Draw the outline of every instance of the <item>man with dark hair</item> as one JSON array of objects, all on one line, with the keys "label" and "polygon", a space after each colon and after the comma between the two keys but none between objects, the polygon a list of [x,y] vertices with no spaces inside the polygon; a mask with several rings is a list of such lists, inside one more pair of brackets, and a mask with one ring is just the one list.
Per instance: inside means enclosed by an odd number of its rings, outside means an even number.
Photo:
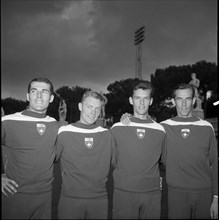
[{"label": "man with dark hair", "polygon": [[46,112],[49,105],[54,99],[52,82],[45,78],[35,78],[28,85],[27,99],[29,103],[28,109],[14,114],[6,115],[2,117],[2,153],[4,168],[4,172],[1,177],[2,177],[2,219],[50,219],[51,217],[53,166],[55,155],[55,150],[54,146],[58,131],[59,123],[53,118],[46,116]]},{"label": "man with dark hair", "polygon": [[[169,219],[218,219],[218,155],[217,142],[214,131],[213,126],[208,122],[192,115],[192,110],[196,100],[194,88],[192,85],[186,84],[178,84],[173,91],[172,101],[176,108],[177,116],[171,119],[166,120],[160,123],[165,128],[166,134],[166,152],[164,155],[163,160],[166,166],[166,179],[168,187],[168,213]],[[129,116],[125,115],[122,118],[122,122],[128,126],[130,123]]]},{"label": "man with dark hair", "polygon": [[194,89],[192,85],[182,84],[178,84],[174,90],[172,100],[177,112],[177,116],[171,119],[166,120],[160,123],[165,127],[167,138],[166,172],[166,178],[168,186],[168,214],[170,219],[201,219],[218,218],[218,164],[217,143],[212,125],[208,122],[192,115],[192,109],[196,99]]},{"label": "man with dark hair", "polygon": [[165,136],[164,128],[153,120],[151,118],[148,114],[148,110],[153,101],[153,88],[150,82],[141,80],[135,83],[132,90],[132,94],[129,98],[129,102],[133,107],[133,116],[130,125],[126,126],[120,122],[113,125],[111,131],[115,142],[116,162],[116,166],[113,173],[114,184],[113,207],[113,219],[156,219],[160,218],[161,210],[161,197],[160,184],[159,161],[164,150]]},{"label": "man with dark hair", "polygon": [[101,113],[102,105],[104,105],[104,98],[101,94],[94,91],[87,91],[83,96],[81,101],[78,105],[80,112],[80,120],[76,123],[60,127],[56,145],[57,149],[56,151],[57,161],[60,156],[62,176],[62,183],[61,194],[58,207],[58,219],[108,219],[108,200],[107,196],[106,183],[113,154],[111,135],[110,131],[100,126],[95,123]]}]

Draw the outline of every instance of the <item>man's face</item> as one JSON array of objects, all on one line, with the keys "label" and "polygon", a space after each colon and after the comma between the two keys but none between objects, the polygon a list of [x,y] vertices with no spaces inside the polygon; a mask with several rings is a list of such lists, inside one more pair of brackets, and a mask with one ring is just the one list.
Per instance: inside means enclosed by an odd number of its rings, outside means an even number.
[{"label": "man's face", "polygon": [[50,92],[50,85],[44,82],[32,82],[31,85],[29,93],[27,93],[27,99],[29,102],[29,110],[40,113],[45,113],[49,105],[49,103],[53,101],[54,97]]},{"label": "man's face", "polygon": [[141,119],[146,119],[148,112],[149,107],[152,103],[153,99],[151,97],[151,91],[149,90],[138,89],[134,91],[133,96],[129,98],[129,101],[131,105],[133,105],[134,116]]},{"label": "man's face", "polygon": [[177,115],[184,118],[191,117],[192,115],[192,109],[195,102],[195,96],[193,99],[192,94],[192,90],[190,89],[183,89],[181,90],[177,90],[175,94],[175,99],[172,100],[176,107]]},{"label": "man's face", "polygon": [[95,123],[99,116],[101,112],[101,110],[102,104],[100,100],[92,97],[88,97],[81,103],[79,103],[79,110],[81,111],[80,118],[80,122],[84,124],[90,125]]}]

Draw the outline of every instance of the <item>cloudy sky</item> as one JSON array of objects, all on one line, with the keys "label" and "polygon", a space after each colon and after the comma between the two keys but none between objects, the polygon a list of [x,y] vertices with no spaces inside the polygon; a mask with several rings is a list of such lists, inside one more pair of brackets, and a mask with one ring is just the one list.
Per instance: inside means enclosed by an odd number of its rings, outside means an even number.
[{"label": "cloudy sky", "polygon": [[79,86],[93,89],[99,91],[107,92],[107,86],[116,81],[135,77],[136,48],[134,44],[134,31],[144,24],[146,28],[145,39],[142,45],[142,74],[144,79],[150,80],[150,74],[154,73],[157,68],[165,68],[171,65],[182,65],[193,64],[201,60],[217,63],[217,0],[93,0],[68,1],[62,0],[58,1],[54,0],[1,0],[1,72],[2,98],[10,97],[25,100],[27,87],[30,80],[38,76],[47,77],[52,81],[56,89],[62,86]]}]

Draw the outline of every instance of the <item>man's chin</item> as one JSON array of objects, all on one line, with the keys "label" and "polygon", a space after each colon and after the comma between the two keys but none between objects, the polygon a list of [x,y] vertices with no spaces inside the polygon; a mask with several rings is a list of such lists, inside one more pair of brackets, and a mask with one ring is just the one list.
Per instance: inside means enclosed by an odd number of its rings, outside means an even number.
[{"label": "man's chin", "polygon": [[45,108],[39,107],[34,108],[38,111],[45,111]]},{"label": "man's chin", "polygon": [[94,124],[96,120],[97,119],[89,119],[87,122],[89,125]]},{"label": "man's chin", "polygon": [[181,116],[184,117],[189,117],[189,113],[181,113]]},{"label": "man's chin", "polygon": [[141,115],[146,115],[146,111],[145,110],[143,111],[139,111],[138,114]]}]

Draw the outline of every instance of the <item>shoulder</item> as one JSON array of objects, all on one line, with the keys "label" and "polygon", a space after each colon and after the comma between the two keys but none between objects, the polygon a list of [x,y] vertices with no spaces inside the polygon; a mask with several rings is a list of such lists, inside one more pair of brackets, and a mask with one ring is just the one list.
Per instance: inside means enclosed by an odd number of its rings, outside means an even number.
[{"label": "shoulder", "polygon": [[212,128],[213,128],[212,124],[211,123],[207,121],[196,117],[192,117],[191,119],[187,120],[182,120],[184,119],[178,120],[177,118],[169,119],[166,120],[159,123],[165,127],[166,126],[174,126],[185,125],[202,126],[208,126]]},{"label": "shoulder", "polygon": [[165,125],[170,125],[174,123],[174,121],[170,119],[166,119],[168,120],[161,121],[160,124],[160,125],[164,126]]},{"label": "shoulder", "polygon": [[125,127],[126,125],[121,122],[116,122],[118,123],[113,124],[111,128],[112,129],[116,127]]},{"label": "shoulder", "polygon": [[207,120],[199,119],[199,121],[195,122],[195,125],[202,126],[206,126],[211,127],[214,131],[213,125],[209,122]]},{"label": "shoulder", "polygon": [[18,119],[22,120],[24,118],[22,114],[21,113],[23,112],[18,112],[11,114],[2,116],[1,120],[3,121],[14,120],[20,120]]},{"label": "shoulder", "polygon": [[58,135],[59,134],[63,132],[67,132],[80,133],[92,133],[105,132],[109,132],[109,130],[100,126],[90,129],[88,129],[81,127],[76,126],[73,124],[68,124],[70,125],[61,126],[58,131]]},{"label": "shoulder", "polygon": [[160,124],[156,122],[152,123],[152,128],[162,131],[165,133],[166,133],[165,129],[162,124]]},{"label": "shoulder", "polygon": [[16,113],[3,116],[2,117],[2,121],[10,121],[8,120],[14,121],[18,121],[37,122],[39,121],[44,122],[57,122],[55,118],[48,116],[47,116],[43,118],[34,117],[26,115],[23,115],[22,112],[18,112]]}]

